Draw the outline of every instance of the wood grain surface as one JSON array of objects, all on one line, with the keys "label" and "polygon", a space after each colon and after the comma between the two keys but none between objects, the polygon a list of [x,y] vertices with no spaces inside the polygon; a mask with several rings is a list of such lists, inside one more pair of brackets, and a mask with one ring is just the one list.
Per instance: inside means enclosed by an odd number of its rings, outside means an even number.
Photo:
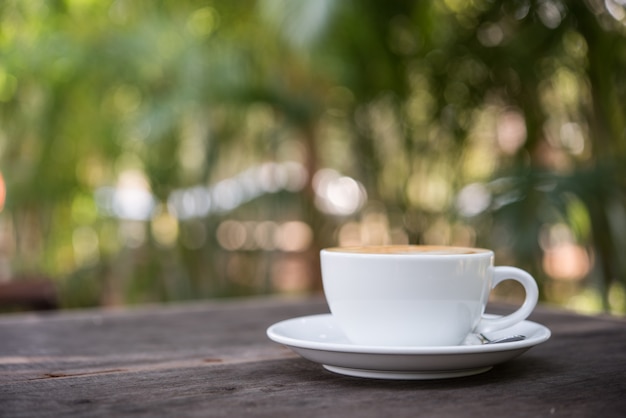
[{"label": "wood grain surface", "polygon": [[[352,378],[334,374],[269,340],[264,333],[268,326],[283,319],[328,311],[323,298],[299,299],[265,298],[146,307],[114,311],[90,310],[35,314],[15,314],[0,316],[0,417],[140,417],[271,416],[376,417],[380,416],[509,417],[626,417],[626,321],[618,318],[583,316],[540,306],[530,319],[545,325],[553,331],[551,339],[515,359],[481,375],[437,381],[389,381]],[[489,312],[502,313],[509,308],[495,305]]]}]

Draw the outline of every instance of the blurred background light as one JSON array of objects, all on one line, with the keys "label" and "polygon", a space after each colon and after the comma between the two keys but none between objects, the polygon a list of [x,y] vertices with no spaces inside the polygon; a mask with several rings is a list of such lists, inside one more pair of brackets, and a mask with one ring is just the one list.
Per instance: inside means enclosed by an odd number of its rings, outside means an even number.
[{"label": "blurred background light", "polygon": [[104,187],[98,188],[95,192],[95,198],[99,208],[104,213],[122,219],[130,220],[145,221],[150,219],[154,208],[156,204],[155,200],[150,190],[149,184],[144,174],[136,170],[130,170],[122,173],[119,177],[116,187]]},{"label": "blurred background light", "polygon": [[456,201],[457,209],[461,215],[468,217],[479,215],[489,208],[492,199],[491,194],[486,186],[480,183],[472,183],[462,188],[457,196]]},{"label": "blurred background light", "polygon": [[314,174],[313,183],[316,196],[315,202],[318,209],[326,213],[334,215],[349,215],[353,214],[363,207],[367,200],[367,194],[362,184],[350,177],[340,175],[337,171],[330,169],[322,169]]},{"label": "blurred background light", "polygon": [[6,185],[1,170],[0,172],[0,213],[3,210],[6,199]]},{"label": "blurred background light", "polygon": [[306,184],[307,176],[306,169],[298,162],[272,163],[263,164],[249,168],[234,176],[220,181],[211,186],[195,186],[185,189],[178,189],[171,192],[168,198],[168,206],[171,211],[178,219],[182,220],[205,217],[213,213],[223,213],[230,212],[242,205],[266,194],[276,193],[283,190],[294,193],[301,191]]}]

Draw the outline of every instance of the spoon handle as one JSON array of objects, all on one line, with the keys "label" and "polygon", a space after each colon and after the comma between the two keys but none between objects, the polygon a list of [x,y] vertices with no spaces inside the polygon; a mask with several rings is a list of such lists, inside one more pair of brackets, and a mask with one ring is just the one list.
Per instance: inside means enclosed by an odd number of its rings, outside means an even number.
[{"label": "spoon handle", "polygon": [[525,339],[526,337],[523,335],[517,335],[509,336],[492,340],[485,336],[484,334],[480,333],[478,336],[482,343],[485,344],[491,344],[502,343],[520,341]]}]

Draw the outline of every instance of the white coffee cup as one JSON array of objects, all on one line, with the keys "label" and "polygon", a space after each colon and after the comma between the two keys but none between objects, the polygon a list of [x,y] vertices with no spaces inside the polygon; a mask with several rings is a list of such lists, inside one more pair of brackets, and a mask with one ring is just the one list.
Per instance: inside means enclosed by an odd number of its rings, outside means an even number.
[{"label": "white coffee cup", "polygon": [[[488,332],[504,329],[524,320],[533,310],[538,300],[538,287],[532,276],[523,270],[513,267],[493,266],[494,253],[487,249],[438,246],[372,246],[368,247],[340,247],[321,250],[321,264],[324,292],[333,317],[351,342],[358,345],[377,346],[451,346],[460,344],[471,333]],[[526,294],[525,300],[520,308],[508,315],[496,318],[485,318],[483,314],[491,291],[498,283],[509,279],[515,280],[522,284]]]}]

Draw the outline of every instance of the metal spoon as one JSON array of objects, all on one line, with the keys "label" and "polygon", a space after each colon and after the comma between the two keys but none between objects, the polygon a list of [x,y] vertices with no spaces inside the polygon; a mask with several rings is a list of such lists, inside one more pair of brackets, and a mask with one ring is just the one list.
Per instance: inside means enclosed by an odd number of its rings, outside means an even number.
[{"label": "metal spoon", "polygon": [[483,334],[482,333],[477,335],[480,341],[484,344],[494,344],[499,343],[512,342],[524,340],[527,337],[523,335],[516,335],[495,339],[490,339]]}]

